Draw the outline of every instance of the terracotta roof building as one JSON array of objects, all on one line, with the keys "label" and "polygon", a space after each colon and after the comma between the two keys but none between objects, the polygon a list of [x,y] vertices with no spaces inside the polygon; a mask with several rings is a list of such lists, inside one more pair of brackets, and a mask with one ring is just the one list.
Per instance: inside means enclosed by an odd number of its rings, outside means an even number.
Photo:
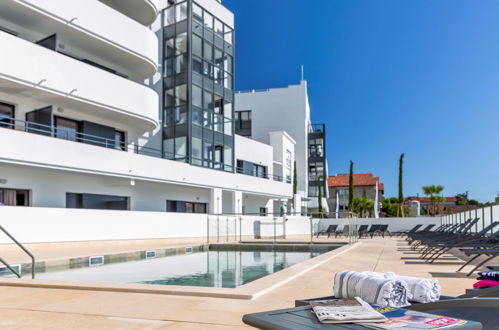
[{"label": "terracotta roof building", "polygon": [[[338,194],[339,200],[339,208],[340,212],[347,211],[348,207],[349,191],[348,192],[349,182],[349,174],[338,174],[335,176],[330,176],[327,181],[329,192],[328,204],[329,204],[330,215],[334,215],[336,208],[336,197]],[[380,201],[384,193],[384,184],[380,182],[380,177],[376,177],[371,173],[359,173],[357,174],[353,174],[354,198],[363,197],[373,200],[375,200],[375,190],[376,182],[378,182],[379,199]]]}]

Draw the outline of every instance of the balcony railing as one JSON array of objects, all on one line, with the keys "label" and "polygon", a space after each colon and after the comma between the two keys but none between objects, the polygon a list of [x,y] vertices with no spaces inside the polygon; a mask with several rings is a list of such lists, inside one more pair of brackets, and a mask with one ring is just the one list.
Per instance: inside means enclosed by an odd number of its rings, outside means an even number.
[{"label": "balcony railing", "polygon": [[325,131],[325,124],[311,124],[309,127],[309,133],[324,133]]},{"label": "balcony railing", "polygon": [[[163,151],[159,149],[143,146],[98,136],[75,131],[62,127],[51,126],[29,121],[11,118],[0,117],[0,128],[8,129],[12,129],[29,133],[37,134],[75,142],[88,144],[100,147],[108,148],[126,152],[131,152],[142,155],[147,156],[172,160],[181,160],[175,154]],[[253,172],[249,173],[245,172],[242,168],[236,168],[237,173],[259,177],[263,179],[270,179],[281,182],[291,183],[291,177],[284,177],[276,175],[257,175]],[[215,164],[215,169],[218,164],[223,165],[220,163],[209,162]],[[182,159],[185,161],[185,155]]]},{"label": "balcony railing", "polygon": [[271,179],[275,181],[289,183],[291,183],[291,177],[285,177],[277,175],[261,174],[254,171],[245,171],[243,168],[239,167],[235,169],[237,173],[261,178],[266,179]]},{"label": "balcony railing", "polygon": [[164,153],[159,149],[136,145],[122,141],[118,141],[114,139],[79,132],[63,127],[59,127],[46,125],[34,122],[11,118],[0,117],[2,119],[0,122],[0,128],[13,129],[22,131],[66,140],[75,142],[84,143],[96,146],[113,149],[126,152],[132,152],[143,155],[160,158],[171,158],[175,155],[166,152]]}]

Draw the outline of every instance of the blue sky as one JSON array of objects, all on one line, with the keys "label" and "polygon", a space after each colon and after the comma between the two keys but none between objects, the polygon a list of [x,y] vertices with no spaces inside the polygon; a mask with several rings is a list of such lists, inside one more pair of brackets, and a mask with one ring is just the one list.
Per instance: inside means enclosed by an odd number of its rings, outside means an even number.
[{"label": "blue sky", "polygon": [[469,190],[470,197],[483,201],[492,201],[499,193],[499,0],[315,0],[223,0],[224,5],[236,14],[236,87],[240,90],[280,87],[299,83],[301,63],[305,65],[305,77],[308,82],[312,121],[327,123],[329,174],[347,173],[350,158],[355,162],[355,172],[372,172],[385,183],[385,196],[395,196],[397,192],[397,171],[399,154],[405,152],[405,196],[422,194],[421,185],[440,184],[445,186],[444,194],[450,196]]}]

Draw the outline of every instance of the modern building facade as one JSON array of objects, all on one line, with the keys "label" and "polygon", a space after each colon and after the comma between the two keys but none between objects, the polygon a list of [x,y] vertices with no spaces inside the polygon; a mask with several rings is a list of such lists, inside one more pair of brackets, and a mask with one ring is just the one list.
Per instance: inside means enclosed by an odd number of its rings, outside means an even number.
[{"label": "modern building facade", "polygon": [[[290,159],[294,161],[294,142],[282,128],[266,132],[271,138],[264,144],[235,134],[234,94],[234,16],[217,0],[160,1],[156,0],[69,0],[7,0],[0,3],[0,40],[3,50],[0,54],[0,202],[4,205],[173,212],[270,214],[275,204],[292,197],[292,184],[284,178],[287,172],[274,164],[283,162],[284,150],[291,152]],[[235,170],[239,163],[244,171]]]},{"label": "modern building facade", "polygon": [[[318,188],[319,184],[322,189],[322,198],[323,212],[327,213],[328,208],[327,201],[328,192],[326,182],[327,178],[326,137],[326,129],[324,124],[312,124],[310,117],[310,106],[308,101],[307,82],[303,79],[299,85],[291,85],[285,88],[278,88],[259,91],[238,92],[235,97],[236,103],[235,121],[236,133],[264,143],[270,143],[268,132],[276,130],[285,130],[296,143],[295,148],[295,156],[298,180],[298,199],[293,202],[300,206],[295,208],[295,212],[318,213],[318,199],[319,193]],[[293,171],[288,162],[286,177],[291,178]]]},{"label": "modern building facade", "polygon": [[[350,174],[338,174],[335,176],[330,176],[327,181],[329,192],[328,204],[329,204],[330,215],[333,216],[336,211],[337,198],[338,196],[339,201],[338,205],[340,214],[343,212],[348,211],[349,193],[349,182]],[[376,195],[376,182],[378,185],[378,199],[381,203],[384,192],[384,184],[380,182],[380,177],[376,177],[371,173],[353,173],[353,191],[354,195],[353,198],[363,197],[375,201]]]}]

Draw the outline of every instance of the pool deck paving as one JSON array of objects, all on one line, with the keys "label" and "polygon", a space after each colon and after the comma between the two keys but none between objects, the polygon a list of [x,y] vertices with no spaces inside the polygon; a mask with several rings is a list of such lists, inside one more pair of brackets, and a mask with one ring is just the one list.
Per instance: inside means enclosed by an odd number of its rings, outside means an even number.
[{"label": "pool deck paving", "polygon": [[[408,247],[404,239],[400,237],[384,238],[379,237],[372,239],[363,239],[345,252],[327,260],[309,271],[301,274],[261,296],[251,300],[224,298],[102,291],[23,287],[17,286],[3,286],[0,280],[0,327],[7,329],[236,329],[246,327],[241,321],[244,314],[268,310],[293,307],[295,299],[300,299],[332,295],[332,281],[335,273],[342,270],[371,271],[385,272],[394,271],[402,275],[438,278],[442,287],[443,294],[453,296],[463,294],[466,288],[471,288],[475,280],[464,276],[466,269],[461,273],[454,272],[462,261],[450,255],[431,265],[423,262]],[[51,253],[45,254],[60,258],[55,252]],[[31,280],[20,280],[23,284]],[[153,245],[162,242],[149,242]],[[173,244],[183,244],[179,241]]]}]

